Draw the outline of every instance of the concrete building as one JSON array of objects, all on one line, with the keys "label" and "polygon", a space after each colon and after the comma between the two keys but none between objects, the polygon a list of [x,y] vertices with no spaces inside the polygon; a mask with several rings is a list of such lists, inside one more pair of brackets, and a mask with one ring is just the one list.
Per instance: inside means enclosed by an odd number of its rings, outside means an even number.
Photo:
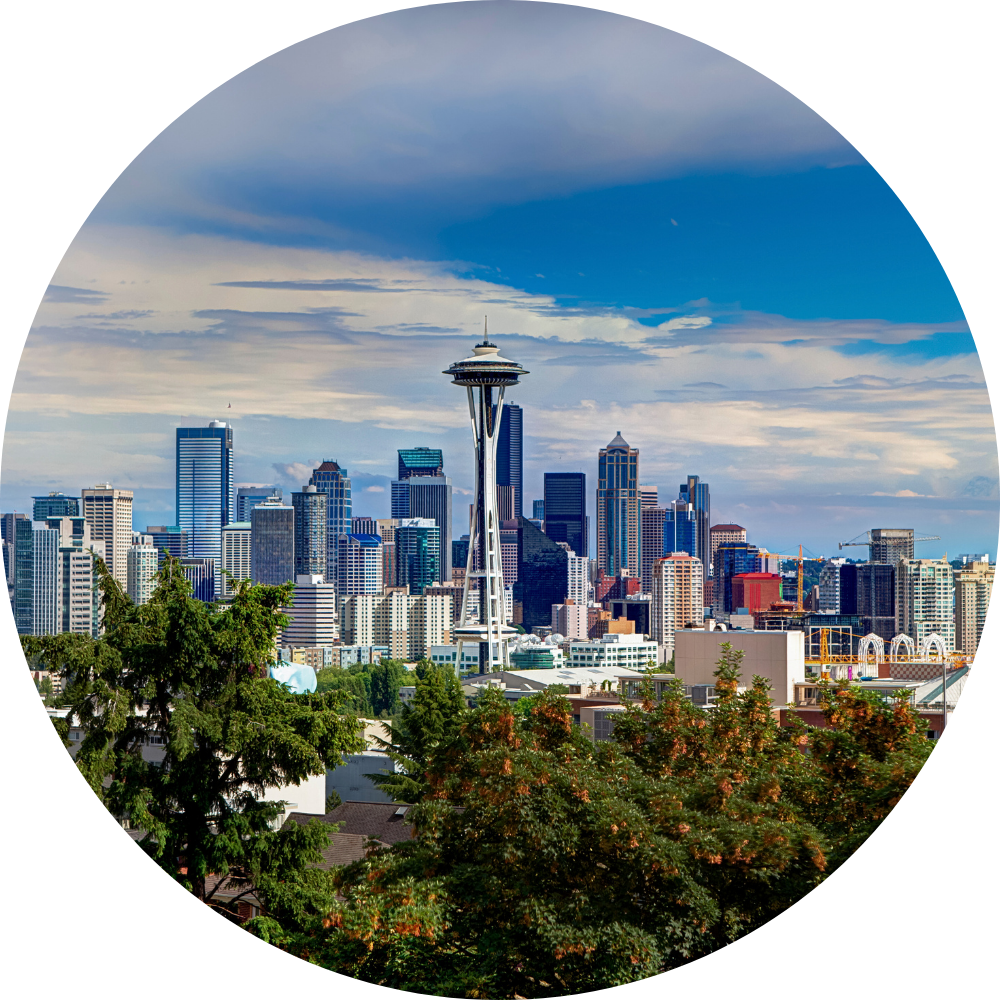
[{"label": "concrete building", "polygon": [[715,575],[716,552],[720,546],[735,543],[746,543],[747,539],[745,528],[736,524],[728,523],[711,526],[709,534],[709,543],[712,575]]},{"label": "concrete building", "polygon": [[895,566],[903,559],[914,559],[914,529],[897,529],[877,528],[870,531],[869,562]]},{"label": "concrete building", "polygon": [[297,575],[291,605],[281,610],[291,619],[281,635],[281,645],[287,647],[331,647],[338,639],[335,586],[324,582],[323,576],[318,574]]},{"label": "concrete building", "polygon": [[39,522],[47,520],[51,518],[68,516],[72,517],[81,516],[80,505],[80,498],[66,496],[61,492],[51,492],[47,495],[33,497],[33,507],[32,520]]},{"label": "concrete building", "polygon": [[469,644],[464,645],[460,663],[458,659],[458,645],[454,644],[436,645],[431,647],[427,654],[427,658],[438,665],[449,665],[455,668],[457,674],[473,672],[478,672],[479,661],[478,650],[473,650]]},{"label": "concrete building", "polygon": [[714,685],[718,661],[722,654],[721,645],[728,641],[734,649],[745,653],[738,687],[749,688],[755,675],[759,675],[771,682],[772,706],[783,707],[794,700],[796,683],[805,681],[804,632],[797,631],[726,631],[697,629],[693,630],[678,630],[675,634],[674,669],[676,675],[688,687],[699,685]]},{"label": "concrete building", "polygon": [[324,576],[329,582],[337,579],[336,565],[339,535],[351,533],[352,511],[352,491],[351,480],[335,460],[324,460],[312,474],[308,484],[316,487],[317,491],[325,493],[327,497],[327,564]]},{"label": "concrete building", "polygon": [[840,614],[859,616],[859,624],[862,634],[874,633],[888,643],[899,632],[897,616],[897,567],[888,564],[868,563],[847,563],[840,567]]},{"label": "concrete building", "polygon": [[579,604],[569,597],[565,603],[552,606],[552,626],[553,633],[561,635],[568,639],[586,640],[588,636],[588,617],[586,604]]},{"label": "concrete building", "polygon": [[936,633],[942,638],[949,652],[956,649],[954,572],[950,564],[943,560],[923,559],[902,559],[896,566],[896,619],[897,631],[911,636],[919,648],[927,636]]},{"label": "concrete building", "polygon": [[987,614],[996,568],[987,561],[969,561],[955,575],[955,647],[968,656],[974,656],[978,648]]},{"label": "concrete building", "polygon": [[338,540],[338,569],[337,592],[341,598],[362,594],[380,594],[383,589],[383,558],[381,537],[376,534],[350,534],[341,536]]},{"label": "concrete building", "polygon": [[841,591],[840,587],[841,573],[841,567],[846,565],[846,558],[836,558],[825,561],[821,569],[819,580],[819,612],[840,613],[841,609]]},{"label": "concrete building", "polygon": [[[104,542],[92,539],[89,525],[84,517],[49,518],[43,525],[58,535],[56,557],[56,584],[58,591],[58,617],[54,631],[89,634],[96,638],[100,632],[100,599],[96,584],[95,557],[105,559]],[[35,556],[32,550],[31,558],[33,566]],[[34,591],[34,578],[30,583]],[[52,545],[47,537],[45,544]]]},{"label": "concrete building", "polygon": [[157,551],[150,536],[135,532],[133,536],[133,543],[127,552],[127,594],[136,605],[142,605],[148,602],[155,587],[155,579],[158,568],[158,558]]},{"label": "concrete building", "polygon": [[251,523],[247,521],[238,521],[224,526],[222,533],[222,596],[227,599],[233,596],[236,587],[242,580],[251,579]]},{"label": "concrete building", "polygon": [[272,497],[251,509],[251,578],[255,584],[278,585],[292,581],[294,577],[294,509]]},{"label": "concrete building", "polygon": [[327,495],[318,491],[316,485],[305,485],[301,491],[291,493],[291,503],[294,513],[294,569],[296,575],[326,575],[328,546]]},{"label": "concrete building", "polygon": [[647,640],[644,635],[614,633],[610,632],[599,639],[570,643],[569,666],[573,668],[609,668],[616,671],[641,671],[646,669],[649,662],[658,663],[661,658],[655,641]]},{"label": "concrete building", "polygon": [[82,514],[90,527],[92,540],[104,543],[106,556],[105,561],[109,571],[123,589],[127,589],[127,560],[132,541],[132,513],[133,491],[115,489],[107,482],[81,491]]},{"label": "concrete building", "polygon": [[684,552],[675,552],[657,560],[653,566],[652,586],[650,637],[660,648],[660,655],[665,663],[674,655],[674,636],[677,630],[693,625],[700,626],[703,621],[703,570],[700,560]]},{"label": "concrete building", "polygon": [[389,650],[387,646],[373,645],[337,645],[330,650],[332,664],[342,669],[358,664],[378,664],[383,657],[389,658]]},{"label": "concrete building", "polygon": [[631,448],[618,431],[613,440],[599,452],[598,464],[597,513],[597,542],[599,567],[608,576],[628,575],[638,578],[641,573],[641,525],[639,513],[638,450]]},{"label": "concrete building", "polygon": [[432,646],[450,644],[452,625],[451,597],[441,595],[407,594],[398,589],[378,595],[360,595],[344,598],[341,603],[340,616],[341,638],[348,645],[387,646],[390,658],[411,661],[421,659]]},{"label": "concrete building", "polygon": [[206,427],[176,428],[176,496],[177,526],[188,534],[189,545],[188,558],[212,559],[217,573],[216,593],[221,593],[221,533],[224,526],[236,520],[233,468],[233,429],[223,421],[213,420]]}]

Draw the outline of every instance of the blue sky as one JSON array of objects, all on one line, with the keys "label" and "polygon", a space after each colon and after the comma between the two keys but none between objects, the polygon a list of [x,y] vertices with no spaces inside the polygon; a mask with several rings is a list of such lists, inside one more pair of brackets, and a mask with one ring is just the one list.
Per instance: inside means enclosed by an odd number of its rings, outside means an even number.
[{"label": "blue sky", "polygon": [[301,488],[312,462],[336,457],[355,477],[358,513],[386,513],[396,447],[442,446],[456,489],[456,525],[471,487],[471,446],[460,397],[439,372],[467,352],[487,311],[495,340],[532,372],[514,397],[525,407],[527,501],[539,493],[543,471],[573,468],[596,473],[596,452],[619,430],[640,449],[641,477],[669,500],[688,472],[710,481],[717,520],[739,519],[757,541],[777,549],[797,537],[817,553],[882,522],[942,535],[941,551],[995,550],[998,503],[995,435],[979,362],[958,302],[932,251],[905,209],[855,149],[795,98],[740,63],[682,36],[616,15],[557,5],[488,2],[406,10],[338,29],[276,54],[217,89],[161,134],[115,182],[66,254],[25,346],[8,420],[0,505],[23,510],[31,494],[109,480],[136,491],[137,526],[173,520],[173,428],[225,416],[235,422],[238,480]]}]

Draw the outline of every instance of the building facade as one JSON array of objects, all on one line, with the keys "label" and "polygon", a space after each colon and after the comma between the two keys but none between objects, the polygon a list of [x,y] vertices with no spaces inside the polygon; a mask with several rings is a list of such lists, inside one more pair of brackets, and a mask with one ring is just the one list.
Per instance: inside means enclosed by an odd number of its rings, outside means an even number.
[{"label": "building facade", "polygon": [[689,505],[696,512],[698,549],[694,554],[701,560],[706,576],[710,576],[714,571],[714,560],[710,547],[710,537],[709,526],[711,522],[711,505],[709,484],[701,482],[699,475],[688,475],[686,482],[680,484],[678,500]]},{"label": "building facade", "polygon": [[840,610],[843,615],[858,615],[862,634],[877,634],[887,643],[898,633],[897,620],[896,567],[887,564],[847,563],[840,567]]},{"label": "building facade", "polygon": [[587,640],[588,636],[588,621],[587,606],[579,604],[568,598],[565,603],[553,605],[552,610],[551,625],[553,633],[561,635],[567,639]]},{"label": "building facade", "polygon": [[177,526],[188,534],[190,558],[212,559],[219,575],[216,581],[216,593],[221,592],[221,528],[235,520],[235,490],[233,476],[233,429],[224,422],[215,420],[206,427],[176,429],[176,498]]},{"label": "building facade", "polygon": [[381,537],[376,534],[342,534],[338,540],[338,565],[337,594],[342,597],[365,594],[369,595],[380,594],[383,589],[383,558]]},{"label": "building facade", "polygon": [[956,649],[971,657],[975,655],[980,641],[988,609],[995,571],[995,567],[987,561],[969,561],[955,575],[955,611]]},{"label": "building facade", "polygon": [[914,559],[914,529],[895,529],[877,528],[870,531],[869,562],[896,566],[902,559]]},{"label": "building facade", "polygon": [[759,551],[757,547],[744,542],[721,543],[716,549],[715,556],[713,598],[713,612],[717,619],[734,612],[732,579],[737,575],[756,572],[759,564]]},{"label": "building facade", "polygon": [[308,485],[314,485],[318,492],[323,492],[327,498],[327,563],[325,573],[325,579],[332,581],[337,579],[336,564],[338,550],[337,541],[341,534],[351,533],[352,506],[351,481],[336,461],[326,460],[313,472]]},{"label": "building facade", "polygon": [[576,555],[571,550],[567,555],[567,581],[565,598],[585,607],[589,604],[591,588],[589,577],[589,561],[588,557]]},{"label": "building facade", "polygon": [[401,521],[395,533],[396,561],[396,586],[407,587],[411,595],[422,594],[423,588],[437,582],[442,582],[440,568],[440,529],[433,519],[421,518],[411,518]]},{"label": "building facade", "polygon": [[[642,592],[650,593],[652,589],[653,567],[656,560],[664,556],[668,550],[663,549],[666,509],[658,506],[654,503],[641,507],[640,513],[641,527],[641,578]],[[655,490],[652,494],[655,502]]]},{"label": "building facade", "polygon": [[664,512],[661,549],[663,554],[674,552],[685,552],[699,559],[699,514],[690,503],[678,500],[667,505]]},{"label": "building facade", "polygon": [[281,634],[281,645],[288,647],[302,647],[306,648],[331,647],[338,639],[335,585],[325,582],[322,574],[296,575],[292,604],[282,610],[291,620]]},{"label": "building facade", "polygon": [[72,517],[80,516],[80,498],[69,497],[60,492],[50,492],[48,495],[33,497],[33,510],[32,519],[38,522],[47,520],[51,518],[67,516]]},{"label": "building facade", "polygon": [[722,545],[729,545],[735,543],[745,543],[747,539],[745,528],[736,524],[720,524],[710,527],[710,558],[714,576],[715,555],[718,548]]},{"label": "building facade", "polygon": [[451,597],[442,595],[407,594],[397,589],[380,595],[359,595],[346,598],[341,602],[340,617],[341,638],[346,645],[385,646],[391,658],[413,661],[424,657],[433,646],[450,645],[452,624]]},{"label": "building facade", "polygon": [[589,556],[589,537],[586,496],[586,474],[581,472],[544,473],[544,500],[535,502],[534,518],[543,520],[545,534],[554,541],[567,543],[577,556]]},{"label": "building facade", "polygon": [[251,578],[255,584],[280,585],[291,581],[295,578],[294,567],[294,510],[273,498],[251,509]]},{"label": "building facade", "polygon": [[839,613],[841,609],[841,594],[840,589],[841,567],[847,564],[845,558],[836,558],[825,561],[821,569],[819,579],[819,610],[834,613]]},{"label": "building facade", "polygon": [[397,450],[398,462],[398,474],[397,479],[401,481],[413,477],[436,477],[443,476],[443,453],[441,449],[434,449],[426,447],[407,448]]},{"label": "building facade", "polygon": [[675,552],[657,560],[653,566],[650,611],[650,639],[660,647],[662,657],[666,662],[673,654],[676,630],[692,626],[700,627],[704,619],[703,602],[703,588],[704,574],[700,560],[687,553]]},{"label": "building facade", "polygon": [[639,514],[638,450],[630,447],[619,432],[606,448],[599,450],[597,502],[597,539],[599,568],[608,576],[628,575],[639,578],[641,571],[641,528]]},{"label": "building facade", "polygon": [[181,571],[191,586],[193,598],[208,603],[214,602],[216,594],[216,581],[221,573],[214,559],[189,557],[180,560]]},{"label": "building facade", "polygon": [[923,559],[902,559],[896,566],[896,615],[898,631],[908,635],[920,646],[929,635],[936,634],[942,638],[949,653],[956,649],[954,570],[945,560]]},{"label": "building facade", "polygon": [[187,531],[177,526],[162,526],[147,526],[143,534],[151,537],[153,544],[157,551],[159,565],[163,564],[168,555],[178,559],[190,557],[190,539]]},{"label": "building facade", "polygon": [[451,580],[452,500],[452,487],[450,478],[444,476],[428,477],[411,476],[406,482],[409,494],[407,520],[422,519],[434,521],[438,528],[438,575],[436,579],[442,581]]},{"label": "building facade", "polygon": [[91,539],[105,543],[105,561],[109,571],[123,589],[127,589],[127,560],[133,532],[132,517],[133,491],[114,489],[108,482],[81,491],[82,514],[90,527]]},{"label": "building facade", "polygon": [[603,667],[633,671],[642,671],[646,669],[649,662],[656,664],[659,658],[657,643],[637,634],[608,633],[598,640],[570,643],[567,666],[574,668]]},{"label": "building facade", "polygon": [[522,517],[518,523],[518,548],[519,560],[517,581],[513,589],[513,601],[521,607],[522,624],[526,630],[550,624],[552,605],[565,603],[569,577],[569,551],[565,544],[558,543],[540,530],[530,521]]},{"label": "building facade", "polygon": [[236,491],[236,505],[234,522],[249,522],[251,509],[269,498],[283,499],[283,490],[277,486],[261,486],[259,487],[238,487]]},{"label": "building facade", "polygon": [[252,527],[250,521],[238,521],[225,526],[222,532],[222,597],[231,599],[241,580],[252,579],[251,562],[251,535]]},{"label": "building facade", "polygon": [[744,609],[751,614],[769,609],[771,605],[781,600],[781,576],[777,574],[756,572],[748,572],[732,576],[732,601],[734,610]]},{"label": "building facade", "polygon": [[523,411],[518,404],[508,402],[503,406],[497,440],[496,463],[496,482],[499,498],[501,489],[505,498],[504,509],[499,513],[500,519],[513,519],[523,515]]},{"label": "building facade", "polygon": [[155,587],[155,579],[158,568],[158,560],[157,551],[150,536],[133,532],[133,543],[127,552],[127,593],[135,605],[142,605],[148,602]]},{"label": "building facade", "polygon": [[315,485],[306,485],[302,491],[291,493],[291,502],[294,513],[294,563],[295,575],[325,575],[327,571],[328,529],[327,506],[327,495],[318,491]]}]

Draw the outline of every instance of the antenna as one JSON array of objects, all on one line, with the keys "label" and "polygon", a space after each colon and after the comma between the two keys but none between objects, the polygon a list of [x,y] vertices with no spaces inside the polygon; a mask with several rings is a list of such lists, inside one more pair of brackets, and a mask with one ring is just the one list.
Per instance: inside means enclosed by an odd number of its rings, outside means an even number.
[{"label": "antenna", "polygon": [[487,326],[488,317],[484,315],[484,344],[488,343],[488,339]]}]

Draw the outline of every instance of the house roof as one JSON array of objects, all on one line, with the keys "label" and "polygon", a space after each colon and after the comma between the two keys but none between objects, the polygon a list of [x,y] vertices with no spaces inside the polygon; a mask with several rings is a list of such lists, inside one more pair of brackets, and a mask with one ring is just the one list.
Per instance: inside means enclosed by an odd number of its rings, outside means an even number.
[{"label": "house roof", "polygon": [[[365,838],[372,837],[385,844],[389,845],[412,838],[412,824],[406,820],[405,814],[409,807],[393,803],[353,802],[349,800],[319,819],[327,823],[340,823],[339,835],[359,835]],[[292,812],[288,818],[303,825],[316,816]]]}]

